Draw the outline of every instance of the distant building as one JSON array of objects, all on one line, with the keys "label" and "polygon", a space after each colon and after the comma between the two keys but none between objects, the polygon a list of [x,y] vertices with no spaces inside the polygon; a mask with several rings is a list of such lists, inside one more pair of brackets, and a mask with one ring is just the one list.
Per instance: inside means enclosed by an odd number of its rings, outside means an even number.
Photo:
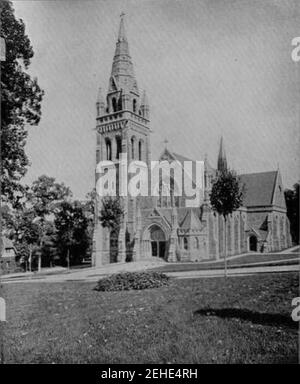
[{"label": "distant building", "polygon": [[2,248],[1,246],[2,252],[0,262],[1,273],[7,273],[14,272],[16,269],[16,250],[11,240],[4,236],[2,236]]},{"label": "distant building", "polygon": [[[160,257],[168,261],[198,261],[206,259],[218,259],[225,256],[225,229],[227,234],[227,255],[233,255],[253,251],[259,252],[278,251],[291,246],[291,238],[280,171],[245,174],[240,175],[241,181],[245,186],[246,194],[243,206],[229,217],[225,228],[224,219],[211,209],[209,199],[212,182],[218,171],[228,169],[223,139],[221,141],[216,170],[211,166],[204,156],[204,188],[196,205],[191,203],[185,196],[174,196],[174,182],[168,197],[160,193],[158,197],[122,197],[122,202],[125,212],[125,217],[118,231],[111,231],[102,227],[99,218],[100,200],[96,206],[93,242],[93,264],[97,266],[113,262],[145,259],[151,257]],[[122,16],[108,89],[105,99],[100,88],[96,104],[97,111],[96,126],[96,165],[102,160],[111,160],[119,171],[120,153],[127,153],[127,161],[138,160],[145,162],[150,170],[151,155],[150,142],[150,109],[146,93],[140,94],[135,76]],[[177,161],[181,164],[190,159],[164,148],[159,160]],[[193,173],[190,178],[195,182]]]}]

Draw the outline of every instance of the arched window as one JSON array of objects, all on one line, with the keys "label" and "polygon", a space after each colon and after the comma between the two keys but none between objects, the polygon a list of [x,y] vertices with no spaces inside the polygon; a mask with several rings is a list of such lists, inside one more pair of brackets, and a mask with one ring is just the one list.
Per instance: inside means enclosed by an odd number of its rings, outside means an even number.
[{"label": "arched window", "polygon": [[141,162],[142,158],[142,140],[140,140],[138,145],[139,159]]},{"label": "arched window", "polygon": [[199,249],[199,241],[198,237],[195,237],[194,240],[194,247],[195,249]]},{"label": "arched window", "polygon": [[120,95],[118,102],[118,110],[121,111],[122,109],[122,98]]},{"label": "arched window", "polygon": [[188,240],[185,236],[183,240],[184,248],[186,250],[188,250]]},{"label": "arched window", "polygon": [[112,100],[112,104],[113,112],[116,112],[117,110],[117,102],[115,97],[113,97]]},{"label": "arched window", "polygon": [[133,99],[133,112],[136,113],[137,105],[137,103],[136,99]]},{"label": "arched window", "polygon": [[120,136],[116,136],[116,145],[117,149],[116,158],[119,159],[120,155],[120,154],[122,151],[122,140]]},{"label": "arched window", "polygon": [[101,143],[101,136],[98,132],[97,134],[97,145],[100,145]]},{"label": "arched window", "polygon": [[98,164],[100,161],[100,150],[97,150],[96,153],[96,163]]},{"label": "arched window", "polygon": [[107,160],[112,160],[112,155],[111,140],[108,138],[107,137],[105,141],[106,145],[106,156]]},{"label": "arched window", "polygon": [[134,159],[135,157],[135,147],[134,149],[135,145],[135,138],[134,135],[131,139],[131,158]]}]

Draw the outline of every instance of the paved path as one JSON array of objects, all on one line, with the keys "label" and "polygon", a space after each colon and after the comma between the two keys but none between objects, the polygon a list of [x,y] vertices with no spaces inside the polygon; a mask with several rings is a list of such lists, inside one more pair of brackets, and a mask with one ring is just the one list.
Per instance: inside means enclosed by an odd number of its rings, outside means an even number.
[{"label": "paved path", "polygon": [[[300,271],[300,265],[290,265],[288,266],[276,266],[246,267],[240,268],[228,269],[227,276],[234,276],[249,275],[261,273],[276,273],[281,272]],[[219,277],[224,277],[224,269],[219,269],[217,270],[201,270],[193,271],[175,272],[171,272],[165,273],[171,277],[184,279],[191,278],[196,278]]]},{"label": "paved path", "polygon": [[[23,283],[25,282],[30,283],[73,282],[77,281],[86,282],[95,282],[99,280],[99,278],[104,277],[113,273],[112,268],[100,268],[96,269],[88,268],[87,269],[80,271],[57,275],[52,275],[46,276],[38,275],[26,277],[19,277],[2,279],[1,282],[5,284],[10,283]],[[228,276],[235,276],[248,275],[262,273],[273,273],[295,271],[299,271],[300,269],[299,263],[298,265],[274,266],[259,266],[228,269]],[[172,272],[165,272],[168,276],[182,279],[193,278],[224,277],[224,269],[216,269],[214,270],[201,270]],[[158,267],[157,263],[153,263],[149,264],[140,262],[114,266],[116,272],[132,270],[144,270],[149,268]]]}]

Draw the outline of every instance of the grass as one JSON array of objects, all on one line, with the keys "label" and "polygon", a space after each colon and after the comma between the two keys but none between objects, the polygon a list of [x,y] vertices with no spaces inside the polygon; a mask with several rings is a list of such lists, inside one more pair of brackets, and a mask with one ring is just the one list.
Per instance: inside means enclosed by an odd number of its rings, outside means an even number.
[{"label": "grass", "polygon": [[290,319],[292,298],[298,296],[298,273],[287,273],[240,277],[200,279],[173,280],[170,286],[142,291],[110,292],[97,292],[93,290],[95,284],[78,282],[70,283],[28,283],[4,285],[4,291],[7,301],[7,321],[5,335],[5,363],[225,363],[297,363],[297,324]]},{"label": "grass", "polygon": [[[230,268],[235,268],[239,267],[243,265],[249,265],[261,262],[264,262],[263,266],[286,265],[296,264],[300,259],[298,254],[254,254],[252,255],[244,255],[231,260],[227,260],[227,266]],[[224,259],[217,262],[181,263],[175,264],[169,263],[165,265],[158,267],[154,268],[155,271],[168,272],[190,271],[199,270],[224,269]],[[285,261],[289,259],[294,259],[290,261]]]}]

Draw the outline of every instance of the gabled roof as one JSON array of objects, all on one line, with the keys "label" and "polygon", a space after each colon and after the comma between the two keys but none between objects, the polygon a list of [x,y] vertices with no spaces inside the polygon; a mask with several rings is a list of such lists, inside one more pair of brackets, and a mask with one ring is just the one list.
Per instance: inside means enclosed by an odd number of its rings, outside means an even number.
[{"label": "gabled roof", "polygon": [[183,220],[180,224],[180,228],[186,230],[199,230],[201,227],[201,223],[199,217],[195,214],[194,210],[190,209],[187,213]]},{"label": "gabled roof", "polygon": [[274,188],[275,188],[276,180],[278,171],[272,171],[270,172],[253,173],[247,174],[243,174],[239,176],[241,183],[245,185],[245,195],[243,205],[247,207],[256,206],[265,206],[272,205]]}]

